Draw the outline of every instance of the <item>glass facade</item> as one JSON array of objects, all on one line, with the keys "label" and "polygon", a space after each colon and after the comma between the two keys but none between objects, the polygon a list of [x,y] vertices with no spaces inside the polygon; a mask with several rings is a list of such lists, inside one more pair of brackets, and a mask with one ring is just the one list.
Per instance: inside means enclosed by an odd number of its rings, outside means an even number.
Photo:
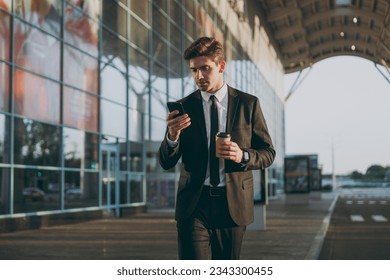
[{"label": "glass facade", "polygon": [[35,215],[39,212],[61,212],[91,209],[117,210],[121,207],[145,206],[152,208],[174,208],[178,169],[164,171],[159,167],[157,152],[159,144],[165,134],[166,102],[181,98],[196,89],[189,70],[182,58],[183,49],[199,36],[208,35],[216,36],[225,43],[228,62],[226,77],[229,84],[259,97],[279,156],[268,174],[270,184],[276,189],[282,189],[284,146],[284,104],[275,91],[277,87],[269,81],[230,29],[226,21],[208,1],[150,0],[0,0],[0,216]]}]

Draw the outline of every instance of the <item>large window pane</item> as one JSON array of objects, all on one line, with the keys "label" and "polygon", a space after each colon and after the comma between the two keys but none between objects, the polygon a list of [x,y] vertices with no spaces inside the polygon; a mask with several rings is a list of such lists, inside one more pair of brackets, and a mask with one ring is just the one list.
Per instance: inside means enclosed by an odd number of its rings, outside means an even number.
[{"label": "large window pane", "polygon": [[166,180],[162,179],[158,180],[154,179],[148,179],[147,186],[147,199],[148,207],[153,208],[166,208],[171,209],[175,207],[175,192],[176,194],[175,185],[175,180]]},{"label": "large window pane", "polygon": [[[179,33],[180,35],[182,31],[181,30],[175,23],[170,23],[170,34],[169,41],[173,47],[180,51],[182,50],[181,41],[182,43],[182,36],[178,36]],[[183,58],[181,54],[179,54],[180,60],[184,59]]]},{"label": "large window pane", "polygon": [[85,207],[98,206],[98,199],[99,195],[98,188],[98,173],[86,172],[80,171],[78,172],[65,172],[65,189],[64,187],[65,208],[78,208]]},{"label": "large window pane", "polygon": [[176,74],[172,73],[170,73],[170,77],[168,81],[169,85],[169,89],[168,91],[169,95],[168,99],[171,100],[175,100],[179,99],[183,96],[182,87],[182,80],[180,76]]},{"label": "large window pane", "polygon": [[69,46],[65,45],[64,48],[64,82],[72,86],[80,89],[86,91],[97,94],[98,92],[98,62],[95,58]]},{"label": "large window pane", "polygon": [[122,39],[118,37],[118,35],[112,33],[104,29],[103,32],[103,43],[102,56],[101,58],[102,62],[101,66],[101,70],[104,70],[107,64],[112,65],[117,68],[122,72],[126,72],[126,62],[127,56],[126,52],[127,50],[126,43]]},{"label": "large window pane", "polygon": [[15,30],[14,39],[15,41],[14,46],[15,63],[20,66],[41,75],[57,80],[60,78],[60,41],[50,35],[17,20],[15,20]]},{"label": "large window pane", "polygon": [[14,141],[14,160],[16,164],[20,164],[38,166],[60,166],[60,131],[59,127],[45,124],[31,120],[15,118],[14,122],[15,126]]},{"label": "large window pane", "polygon": [[[151,116],[162,117],[166,116],[167,110],[167,104],[166,106],[167,99],[167,95],[165,91],[160,91],[152,87],[151,111]],[[163,80],[165,84],[165,82],[167,80]]]},{"label": "large window pane", "polygon": [[137,141],[139,142],[143,140],[143,133],[142,135],[143,127],[143,115],[142,111],[135,109],[129,109],[129,117],[128,121],[129,133],[129,139],[132,141]]},{"label": "large window pane", "polygon": [[[135,18],[131,16],[130,21],[130,25],[131,29],[130,34],[130,41],[137,45],[140,49],[147,50],[148,50],[149,40],[149,29]],[[145,2],[143,1],[136,1],[138,2]],[[135,1],[132,1],[132,3],[135,2]]]},{"label": "large window pane", "polygon": [[31,118],[54,123],[59,123],[60,110],[59,84],[24,71],[17,69],[15,71],[14,83],[15,99],[15,113]]},{"label": "large window pane", "polygon": [[60,171],[55,171],[39,169],[25,169],[15,168],[14,173],[14,213],[23,213],[52,210],[60,210],[60,194],[58,190],[58,187],[60,183]]},{"label": "large window pane", "polygon": [[143,145],[142,143],[132,142],[130,144],[130,170],[136,172],[141,172],[143,169],[143,160],[142,162],[143,156]]},{"label": "large window pane", "polygon": [[0,39],[1,37],[0,44],[0,59],[6,60],[10,61],[10,35],[11,17],[10,15],[0,10]]},{"label": "large window pane", "polygon": [[89,130],[94,131],[98,131],[98,98],[96,97],[81,91],[66,87],[64,87],[63,118],[65,124],[76,128]]},{"label": "large window pane", "polygon": [[142,180],[141,176],[138,176],[134,178],[131,178],[130,183],[130,203],[133,203],[144,202],[143,199],[143,193]]},{"label": "large window pane", "polygon": [[127,102],[126,94],[127,90],[127,82],[126,75],[120,71],[116,68],[107,65],[104,67],[102,67],[101,74],[101,96],[106,98],[117,102],[125,106]]},{"label": "large window pane", "polygon": [[19,17],[28,22],[34,25],[39,27],[47,32],[57,36],[59,36],[60,32],[61,16],[61,1],[38,1],[24,0],[16,1],[15,10],[15,14]]},{"label": "large window pane", "polygon": [[[179,26],[182,26],[182,7],[174,0],[169,0],[170,2],[170,16],[175,23]],[[191,1],[185,1],[188,2],[193,2]],[[192,11],[189,12],[192,13]]]},{"label": "large window pane", "polygon": [[87,169],[97,170],[98,164],[98,139],[97,135],[73,129],[64,128],[63,135],[64,133],[64,153],[65,167]]},{"label": "large window pane", "polygon": [[10,202],[10,169],[8,168],[0,168],[0,214],[9,214]]},{"label": "large window pane", "polygon": [[66,41],[71,44],[96,57],[98,56],[98,32],[99,28],[98,21],[100,14],[101,0],[85,0],[83,1],[73,0],[69,2],[73,5],[65,4],[65,21],[64,28],[65,32],[64,36]]},{"label": "large window pane", "polygon": [[167,46],[165,42],[158,36],[157,35],[153,35],[153,44],[152,53],[153,59],[159,62],[163,65],[166,65],[167,59]]},{"label": "large window pane", "polygon": [[126,106],[121,106],[105,100],[101,100],[101,115],[102,129],[102,133],[117,137],[126,138]]},{"label": "large window pane", "polygon": [[[7,64],[0,62],[0,111],[9,111],[9,98],[10,94],[9,79],[10,68]],[[0,52],[2,51],[0,46]]]},{"label": "large window pane", "polygon": [[149,1],[135,1],[134,0],[130,1],[131,5],[130,4],[131,11],[132,11],[145,22],[148,23],[149,15],[148,16],[149,8]]},{"label": "large window pane", "polygon": [[103,24],[112,30],[112,31],[117,33],[121,35],[126,38],[126,23],[127,13],[125,9],[124,10],[123,5],[120,5],[114,1],[103,1]]},{"label": "large window pane", "polygon": [[9,135],[10,127],[10,122],[8,117],[4,115],[0,114],[0,163],[9,163],[10,161],[10,133]]},{"label": "large window pane", "polygon": [[158,33],[162,36],[166,38],[167,36],[167,18],[161,13],[157,7],[153,6],[153,13],[152,17],[153,23],[153,30]]},{"label": "large window pane", "polygon": [[166,123],[165,119],[164,119],[153,117],[151,119],[151,127],[152,125],[151,134],[151,140],[154,141],[161,141],[164,137],[166,130]]}]

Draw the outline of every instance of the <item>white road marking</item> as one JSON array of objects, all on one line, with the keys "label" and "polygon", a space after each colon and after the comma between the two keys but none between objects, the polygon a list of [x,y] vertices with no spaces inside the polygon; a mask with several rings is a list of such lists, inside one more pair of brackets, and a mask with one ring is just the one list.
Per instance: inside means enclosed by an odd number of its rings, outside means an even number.
[{"label": "white road marking", "polygon": [[373,215],[371,216],[374,221],[377,222],[387,222],[388,220],[387,218],[382,215]]},{"label": "white road marking", "polygon": [[364,219],[362,215],[350,215],[350,218],[352,222],[364,222]]}]

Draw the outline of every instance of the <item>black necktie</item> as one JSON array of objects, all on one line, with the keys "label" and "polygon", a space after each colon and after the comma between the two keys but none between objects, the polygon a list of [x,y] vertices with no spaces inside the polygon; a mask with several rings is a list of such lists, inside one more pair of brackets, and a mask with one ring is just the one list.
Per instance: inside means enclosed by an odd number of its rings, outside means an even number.
[{"label": "black necktie", "polygon": [[209,151],[210,171],[210,184],[215,187],[219,184],[220,180],[219,175],[219,160],[216,156],[216,135],[218,131],[218,113],[216,101],[216,97],[213,95],[211,95],[210,98],[212,102],[210,113],[210,147]]}]

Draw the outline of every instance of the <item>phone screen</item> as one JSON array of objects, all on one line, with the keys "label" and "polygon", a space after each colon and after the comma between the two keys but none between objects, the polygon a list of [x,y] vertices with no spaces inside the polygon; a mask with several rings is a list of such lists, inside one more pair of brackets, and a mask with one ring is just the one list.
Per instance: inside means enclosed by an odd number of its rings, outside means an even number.
[{"label": "phone screen", "polygon": [[175,118],[180,116],[184,114],[185,112],[183,106],[181,102],[167,102],[167,105],[170,112],[177,110],[180,112],[176,115],[175,114]]}]

